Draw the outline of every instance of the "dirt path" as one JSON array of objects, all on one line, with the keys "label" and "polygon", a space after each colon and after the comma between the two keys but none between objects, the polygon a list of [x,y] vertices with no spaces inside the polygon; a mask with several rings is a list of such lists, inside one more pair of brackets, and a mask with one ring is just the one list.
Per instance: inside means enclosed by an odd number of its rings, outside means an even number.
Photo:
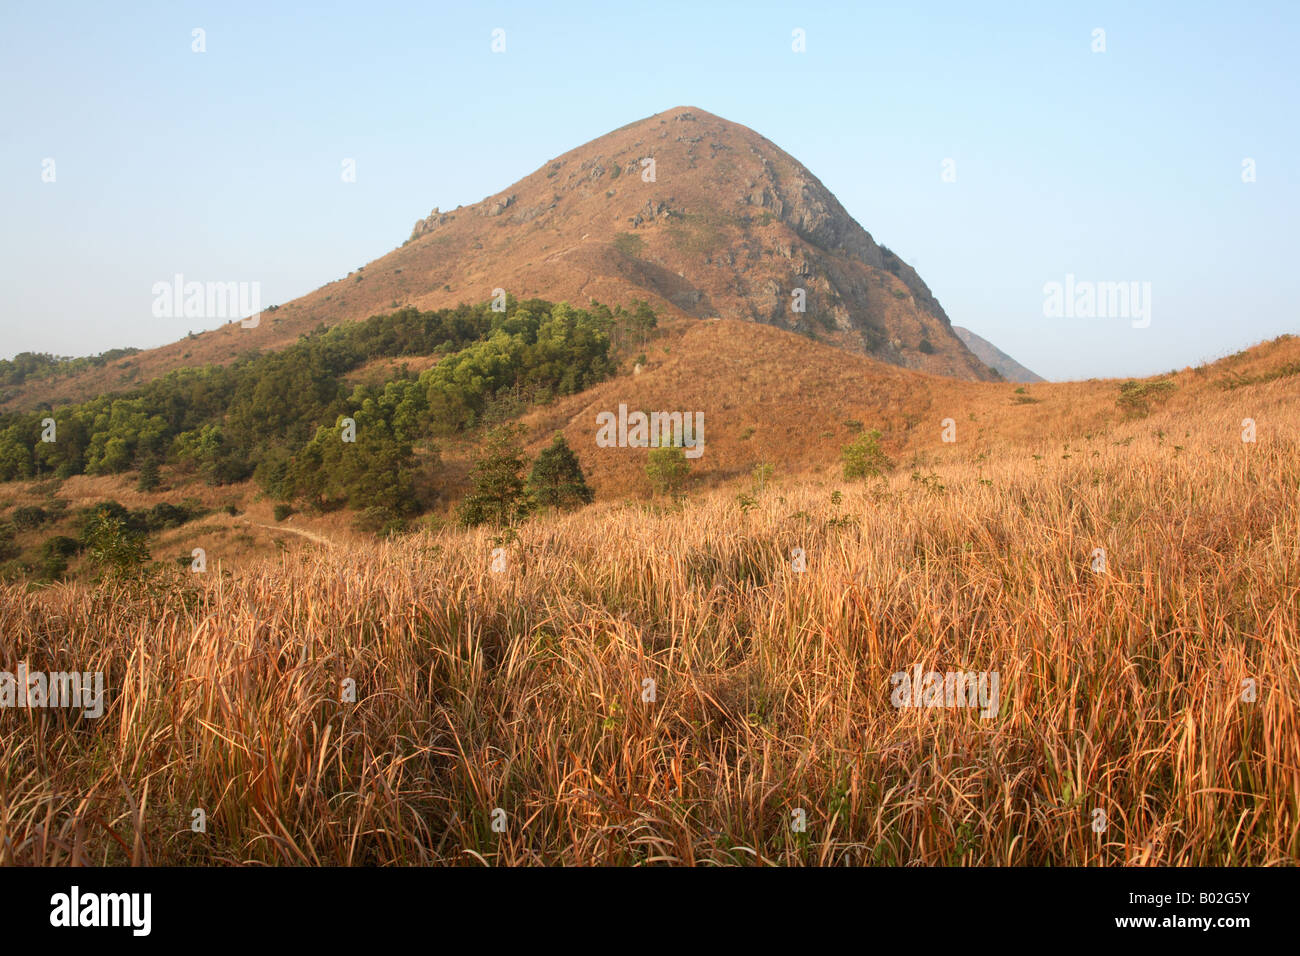
[{"label": "dirt path", "polygon": [[329,547],[334,547],[334,542],[328,538],[312,531],[279,525],[271,525],[261,524],[253,525],[252,522],[246,522],[251,526],[257,527],[277,532],[284,532],[304,537],[316,543]]}]

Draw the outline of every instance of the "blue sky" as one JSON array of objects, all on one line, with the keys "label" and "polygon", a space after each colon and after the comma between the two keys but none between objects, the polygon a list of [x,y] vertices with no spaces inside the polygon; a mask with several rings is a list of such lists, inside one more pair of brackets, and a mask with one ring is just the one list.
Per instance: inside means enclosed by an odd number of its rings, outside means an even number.
[{"label": "blue sky", "polygon": [[[10,3],[0,13],[0,357],[27,350],[79,355],[125,345],[149,347],[184,337],[196,320],[154,318],[152,285],[178,272],[197,279],[259,281],[264,306],[304,294],[400,245],[418,217],[494,194],[564,151],[636,119],[679,105],[696,106],[756,129],[804,163],[874,237],[915,265],[956,323],[973,329],[1050,379],[1152,374],[1206,360],[1300,327],[1296,229],[1300,219],[1299,4],[1120,3],[678,4],[315,4],[302,8],[266,3]],[[1078,280],[1151,282],[1151,321],[1044,317],[1044,285],[1070,273]],[[342,159],[356,159],[357,182],[341,182]],[[506,30],[506,53],[491,53],[491,31]],[[790,50],[794,28],[806,30],[807,52]],[[190,50],[196,26],[206,33],[206,53]],[[55,183],[41,181],[45,158],[55,159]],[[1255,161],[1256,182],[1241,181],[1245,158]],[[1105,29],[1105,53],[1092,52],[1095,28]],[[941,178],[945,158],[955,161],[956,183]]]}]

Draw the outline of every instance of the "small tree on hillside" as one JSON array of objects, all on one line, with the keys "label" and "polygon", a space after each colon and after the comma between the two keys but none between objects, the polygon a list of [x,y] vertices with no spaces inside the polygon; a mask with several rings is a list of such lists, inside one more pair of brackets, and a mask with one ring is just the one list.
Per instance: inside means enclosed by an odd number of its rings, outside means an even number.
[{"label": "small tree on hillside", "polygon": [[149,456],[144,459],[140,465],[137,488],[138,491],[145,492],[156,490],[160,485],[159,463],[157,457]]},{"label": "small tree on hillside", "polygon": [[689,461],[685,457],[682,446],[669,446],[650,450],[646,473],[656,493],[677,496],[684,484],[690,469]]},{"label": "small tree on hillside", "polygon": [[577,458],[561,434],[556,434],[551,445],[542,450],[535,462],[527,483],[527,489],[533,500],[538,506],[559,508],[572,507],[590,503],[595,495],[587,485]]},{"label": "small tree on hillside", "polygon": [[523,426],[506,424],[494,428],[487,436],[482,454],[473,467],[471,474],[473,488],[463,501],[460,508],[460,519],[466,526],[475,526],[483,524],[510,525],[526,516],[528,509],[522,474],[525,466],[525,459],[520,442],[524,430]]},{"label": "small tree on hillside", "polygon": [[893,462],[887,457],[879,445],[881,432],[874,429],[861,432],[855,441],[843,448],[841,454],[843,465],[843,476],[845,480],[863,479],[878,476],[893,466]]},{"label": "small tree on hillside", "polygon": [[635,307],[629,322],[630,329],[639,336],[640,342],[643,348],[652,331],[657,328],[657,316],[646,301],[634,300]]},{"label": "small tree on hillside", "polygon": [[129,574],[143,567],[151,559],[143,534],[129,530],[122,519],[103,510],[92,515],[88,521],[84,537],[88,553],[94,563],[102,569],[122,574]]}]

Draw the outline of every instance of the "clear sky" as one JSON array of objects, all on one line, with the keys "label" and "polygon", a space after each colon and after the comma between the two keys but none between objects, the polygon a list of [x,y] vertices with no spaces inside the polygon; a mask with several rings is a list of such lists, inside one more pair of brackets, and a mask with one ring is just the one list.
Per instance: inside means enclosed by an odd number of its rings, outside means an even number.
[{"label": "clear sky", "polygon": [[[972,328],[1039,373],[1053,379],[1156,373],[1210,359],[1284,332],[1300,332],[1300,109],[1300,3],[877,3],[648,3],[529,4],[185,2],[6,3],[0,18],[0,357],[28,350],[80,356],[119,346],[154,346],[183,337],[196,321],[154,318],[152,286],[178,273],[205,281],[260,281],[263,305],[288,301],[401,245],[417,218],[494,194],[562,152],[627,123],[674,106],[693,105],[753,128],[806,164],[873,236],[916,266],[956,324]],[[1044,284],[1077,280],[1150,282],[1152,321],[1044,316]],[[794,28],[806,30],[806,53],[791,50]],[[192,29],[204,29],[206,53],[192,52]],[[505,29],[505,53],[490,50],[494,28]],[[345,158],[356,161],[356,183],[341,181]],[[1244,159],[1254,159],[1256,182],[1242,182]],[[1105,30],[1105,52],[1092,52],[1096,28]],[[55,182],[41,180],[45,159],[54,159]],[[957,181],[942,180],[947,158]]]}]

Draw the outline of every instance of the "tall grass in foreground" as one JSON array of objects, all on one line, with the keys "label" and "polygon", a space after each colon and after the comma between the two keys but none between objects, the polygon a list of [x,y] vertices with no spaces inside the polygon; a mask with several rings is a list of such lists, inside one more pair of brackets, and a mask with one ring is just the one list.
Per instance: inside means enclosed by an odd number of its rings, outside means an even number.
[{"label": "tall grass in foreground", "polygon": [[[507,571],[493,574],[488,534],[448,532],[385,544],[302,551],[231,574],[189,575],[163,587],[0,589],[0,668],[105,670],[108,708],[98,722],[60,711],[0,710],[0,861],[8,863],[577,864],[1280,864],[1300,859],[1300,556],[1298,446],[1282,436],[1243,446],[1233,416],[1204,416],[1180,449],[1138,424],[1124,434],[1073,442],[1069,453],[942,467],[916,481],[905,470],[872,485],[790,480],[768,488],[747,512],[726,494],[659,511],[610,503],[525,525],[507,549]],[[889,675],[920,663],[925,670],[999,671],[1000,712],[986,721],[969,709],[894,709]],[[1089,570],[1093,548],[1106,548],[1108,573]],[[207,833],[190,832],[192,809],[207,811]],[[357,703],[339,702],[343,679],[356,680]],[[807,572],[791,569],[793,547],[806,551]],[[807,831],[792,831],[792,810],[805,810]],[[492,830],[494,808],[505,810],[505,833]],[[1256,680],[1256,700],[1241,699],[1244,679]],[[655,702],[643,702],[644,679],[655,680]]]}]

